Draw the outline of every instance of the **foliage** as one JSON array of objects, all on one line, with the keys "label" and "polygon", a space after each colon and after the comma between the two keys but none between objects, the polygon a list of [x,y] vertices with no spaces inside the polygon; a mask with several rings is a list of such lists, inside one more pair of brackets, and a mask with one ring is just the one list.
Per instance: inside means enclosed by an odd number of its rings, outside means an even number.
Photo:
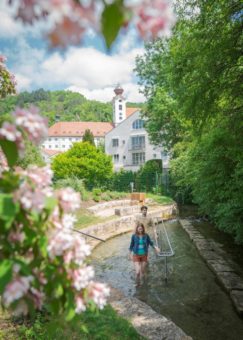
[{"label": "foliage", "polygon": [[0,290],[2,307],[12,311],[16,315],[22,315],[32,314],[37,310],[42,310],[44,305],[49,313],[54,315],[63,314],[66,321],[72,320],[76,314],[96,305],[103,309],[109,290],[105,285],[92,281],[94,274],[93,268],[85,263],[86,256],[90,254],[90,249],[83,238],[74,236],[72,231],[75,219],[72,214],[80,205],[80,196],[70,188],[54,191],[51,186],[52,180],[52,172],[48,167],[42,168],[35,166],[29,167],[25,170],[15,166],[19,157],[23,156],[24,150],[24,138],[38,145],[47,132],[46,120],[39,116],[37,109],[33,108],[29,111],[17,109],[13,114],[12,123],[4,122],[0,129],[0,144],[8,165],[1,164],[0,185],[0,241],[1,245],[0,266]]},{"label": "foliage", "polygon": [[84,133],[82,141],[84,142],[88,142],[92,145],[95,146],[94,137],[90,129],[86,129]]},{"label": "foliage", "polygon": [[[69,325],[65,326],[57,318],[49,319],[42,315],[38,315],[31,325],[23,325],[17,328],[18,339],[33,340],[71,339],[95,340],[102,339],[116,339],[120,340],[125,339],[132,339],[137,340],[142,339],[128,321],[125,320],[119,317],[116,313],[110,306],[106,306],[105,309],[98,313],[93,313],[88,311],[78,317],[73,328]],[[52,327],[52,335],[47,330]]]},{"label": "foliage", "polygon": [[162,164],[161,160],[153,159],[155,160],[150,160],[145,163],[139,170],[136,174],[135,185],[136,190],[139,191],[151,192],[155,188],[160,187],[158,188],[162,189],[162,183],[160,182],[159,184],[159,178],[161,180],[162,168]]},{"label": "foliage", "polygon": [[70,187],[75,191],[80,193],[81,199],[83,201],[87,201],[89,198],[89,194],[86,190],[83,180],[74,176],[72,177],[71,177],[64,179],[57,180],[55,183],[55,188],[59,188],[57,189],[63,188]]},{"label": "foliage", "polygon": [[126,171],[122,169],[118,172],[114,172],[111,180],[107,184],[107,188],[111,189],[109,190],[122,191],[129,192],[131,191],[131,187],[130,183],[133,182],[134,184],[135,180],[135,173],[131,171]]},{"label": "foliage", "polygon": [[6,59],[4,56],[0,55],[0,99],[6,97],[7,95],[11,95],[16,93],[16,87],[15,89],[16,83],[14,76],[7,70],[7,69],[5,65]]},{"label": "foliage", "polygon": [[110,178],[112,174],[112,162],[111,157],[106,155],[99,149],[87,142],[81,142],[79,143],[75,143],[71,149],[66,152],[56,156],[52,163],[52,168],[54,172],[56,179],[67,178],[73,176],[84,180],[85,184],[89,186],[95,186],[100,185]]},{"label": "foliage", "polygon": [[242,29],[242,5],[240,1],[226,0],[219,1],[187,0],[177,4],[179,19],[174,29],[173,36],[167,40],[158,40],[147,45],[145,55],[137,58],[136,70],[145,88],[144,92],[148,99],[144,114],[148,119],[147,128],[153,141],[157,144],[164,144],[170,150],[173,157],[171,164],[171,177],[174,195],[182,201],[187,201],[191,198],[193,202],[198,203],[202,211],[213,219],[219,228],[232,234],[238,242],[243,243],[242,185],[243,181],[241,169],[243,161],[242,146],[243,125],[242,104],[242,44],[243,40]]},{"label": "foliage", "polygon": [[154,199],[152,200],[159,204],[170,204],[174,203],[173,199],[171,197],[165,196],[149,193],[148,193],[145,195],[149,198]]},{"label": "foliage", "polygon": [[25,169],[30,165],[44,166],[45,164],[44,162],[39,148],[37,147],[32,143],[26,140],[25,143],[25,152],[24,157],[18,160],[16,164],[24,169]]},{"label": "foliage", "polygon": [[112,105],[109,103],[103,103],[93,100],[87,100],[83,95],[69,91],[48,91],[41,89],[37,90],[32,92],[22,92],[15,96],[9,96],[1,100],[0,101],[0,117],[5,114],[10,114],[16,106],[27,108],[31,105],[35,105],[39,108],[42,115],[47,117],[49,125],[52,125],[55,121],[57,111],[62,121],[93,121],[108,122],[112,121]]}]

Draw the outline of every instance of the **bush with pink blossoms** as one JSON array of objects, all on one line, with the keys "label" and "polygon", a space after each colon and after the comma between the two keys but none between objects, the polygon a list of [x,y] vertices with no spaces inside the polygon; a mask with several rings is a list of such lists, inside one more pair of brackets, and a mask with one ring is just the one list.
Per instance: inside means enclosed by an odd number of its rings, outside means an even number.
[{"label": "bush with pink blossoms", "polygon": [[5,97],[8,95],[17,93],[16,92],[16,81],[14,75],[11,74],[6,67],[5,62],[6,62],[6,58],[2,55],[0,55],[0,99]]},{"label": "bush with pink blossoms", "polygon": [[27,24],[32,24],[39,20],[46,20],[51,17],[54,24],[48,34],[48,38],[52,47],[61,46],[65,47],[71,44],[80,44],[85,33],[90,28],[102,34],[108,49],[117,37],[122,28],[124,33],[128,25],[132,22],[137,28],[138,32],[142,39],[152,38],[164,35],[169,35],[175,22],[175,16],[173,12],[172,1],[168,0],[145,0],[125,1],[112,0],[108,1],[98,0],[67,0],[63,1],[49,0],[17,0],[13,1],[9,1],[10,4],[15,3],[15,17]]},{"label": "bush with pink blossoms", "polygon": [[52,170],[48,167],[39,168],[35,166],[31,166],[24,170],[15,166],[18,157],[24,154],[22,143],[24,136],[38,144],[47,132],[47,125],[45,119],[38,115],[38,110],[32,107],[29,111],[18,109],[13,113],[12,123],[4,123],[0,128],[0,146],[8,163],[8,167],[4,166],[0,172],[0,242],[1,246],[0,259],[0,290],[2,306],[10,310],[16,315],[32,313],[45,307],[54,314],[65,314],[67,321],[93,304],[100,308],[104,307],[110,289],[104,284],[94,282],[94,269],[85,263],[86,258],[90,253],[90,248],[80,236],[72,231],[75,220],[74,212],[79,208],[80,202],[79,195],[70,188],[54,191],[52,187]]}]

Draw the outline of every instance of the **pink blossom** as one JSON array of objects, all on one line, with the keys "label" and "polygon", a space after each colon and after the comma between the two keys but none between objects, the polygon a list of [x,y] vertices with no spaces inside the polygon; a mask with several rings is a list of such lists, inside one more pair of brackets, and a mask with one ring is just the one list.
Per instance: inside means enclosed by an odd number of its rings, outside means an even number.
[{"label": "pink blossom", "polygon": [[7,58],[5,56],[1,55],[0,56],[0,63],[2,63],[2,64],[6,62]]},{"label": "pink blossom", "polygon": [[71,214],[64,214],[62,218],[62,223],[64,227],[64,228],[68,229],[72,229],[74,225],[74,224],[76,221],[77,220],[75,216]]},{"label": "pink blossom", "polygon": [[27,134],[29,139],[33,142],[37,144],[38,144],[46,137],[48,133],[48,129],[47,118],[43,117],[39,114],[39,110],[35,107],[31,106],[28,110],[24,109],[18,108],[13,112],[13,116],[15,119],[16,125],[22,128]]},{"label": "pink blossom", "polygon": [[75,312],[79,314],[85,311],[86,309],[85,303],[82,297],[81,296],[77,296],[79,297],[76,297],[75,301],[76,303],[76,307]]},{"label": "pink blossom", "polygon": [[50,186],[52,183],[53,172],[50,167],[49,165],[45,166],[46,167],[29,166],[27,169],[23,174],[29,178],[38,188],[42,188]]},{"label": "pink blossom", "polygon": [[142,3],[134,8],[137,18],[136,17],[138,31],[143,39],[155,38],[156,37],[169,36],[171,33],[171,29],[175,23],[175,17],[172,6],[171,2],[167,0],[143,0]]},{"label": "pink blossom", "polygon": [[23,297],[28,291],[30,287],[30,282],[34,281],[33,280],[33,276],[16,276],[6,287],[3,294],[3,302],[6,307],[8,307],[13,302]]},{"label": "pink blossom", "polygon": [[19,202],[23,209],[28,210],[42,211],[45,205],[45,196],[43,192],[42,191],[32,187],[29,183],[25,181],[25,182],[21,183],[21,184],[18,190],[14,192],[13,198],[15,202]]},{"label": "pink blossom", "polygon": [[40,291],[33,287],[31,287],[30,290],[30,295],[34,303],[36,309],[41,310],[41,308],[42,308],[45,296],[43,292]]},{"label": "pink blossom", "polygon": [[15,125],[8,122],[4,122],[1,127],[0,130],[0,139],[4,139],[13,142],[15,142],[17,146],[20,153],[23,153],[24,147],[22,135],[20,131],[18,130],[17,129]]},{"label": "pink blossom", "polygon": [[69,276],[72,282],[73,287],[77,290],[79,291],[84,288],[87,287],[90,281],[94,276],[94,270],[91,266],[87,266],[82,268],[71,270],[69,272]]},{"label": "pink blossom", "polygon": [[71,188],[64,188],[66,189],[61,189],[56,192],[57,197],[59,201],[60,208],[65,212],[67,213],[72,212],[76,210],[80,207],[80,197],[79,193],[77,193]]},{"label": "pink blossom", "polygon": [[23,232],[17,231],[15,231],[11,230],[8,236],[9,243],[10,242],[16,243],[21,242],[19,243],[23,242],[24,238],[25,240],[25,234]]},{"label": "pink blossom", "polygon": [[78,265],[81,265],[86,257],[90,255],[91,252],[90,247],[85,241],[84,239],[79,236],[77,238],[77,235],[74,239],[73,243],[73,247],[66,252],[64,258],[64,262],[68,264],[72,261],[73,262]]},{"label": "pink blossom", "polygon": [[89,298],[91,298],[100,309],[103,309],[107,301],[107,297],[109,296],[110,292],[110,288],[105,284],[91,281],[87,289]]},{"label": "pink blossom", "polygon": [[53,259],[54,257],[63,255],[65,251],[71,249],[73,245],[73,237],[70,233],[60,229],[61,230],[56,230],[51,232],[49,236],[49,240],[47,249],[50,258]]},{"label": "pink blossom", "polygon": [[45,285],[47,282],[47,280],[44,273],[39,270],[40,269],[34,268],[32,271],[35,276],[40,283],[40,284]]}]

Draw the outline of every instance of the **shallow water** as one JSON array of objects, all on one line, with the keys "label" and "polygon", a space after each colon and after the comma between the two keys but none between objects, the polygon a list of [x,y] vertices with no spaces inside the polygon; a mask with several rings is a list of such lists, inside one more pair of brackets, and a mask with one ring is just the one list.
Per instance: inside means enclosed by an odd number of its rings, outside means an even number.
[{"label": "shallow water", "polygon": [[195,340],[234,340],[243,339],[243,321],[236,313],[228,296],[221,288],[216,281],[216,277],[208,268],[185,232],[181,227],[178,222],[167,222],[166,226],[168,234],[175,252],[174,256],[168,259],[168,271],[169,273],[167,285],[164,279],[164,259],[156,256],[150,248],[149,262],[146,279],[140,287],[136,287],[135,283],[133,266],[132,262],[128,260],[128,250],[131,234],[125,234],[112,239],[94,249],[92,260],[96,269],[96,274],[100,280],[110,283],[114,287],[120,289],[126,296],[134,296],[150,305],[154,310],[169,318],[173,321]]}]

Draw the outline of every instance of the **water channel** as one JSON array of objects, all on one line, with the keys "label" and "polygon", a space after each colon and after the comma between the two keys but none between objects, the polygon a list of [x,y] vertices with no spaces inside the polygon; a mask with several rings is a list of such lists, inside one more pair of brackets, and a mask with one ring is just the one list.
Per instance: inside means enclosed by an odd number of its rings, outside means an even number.
[{"label": "water channel", "polygon": [[138,287],[135,284],[133,266],[132,262],[128,260],[128,249],[130,241],[131,233],[121,235],[110,240],[98,246],[93,252],[92,260],[96,270],[96,275],[101,281],[106,282],[119,289],[127,296],[131,296],[136,297],[150,306],[157,312],[160,313],[173,321],[195,340],[238,340],[243,339],[243,320],[238,316],[233,307],[230,299],[217,282],[216,277],[207,266],[198,253],[188,236],[177,221],[166,222],[166,227],[175,255],[168,260],[168,280],[167,285],[164,279],[164,259],[156,256],[151,248],[150,250],[149,261],[147,276],[143,284]]}]

